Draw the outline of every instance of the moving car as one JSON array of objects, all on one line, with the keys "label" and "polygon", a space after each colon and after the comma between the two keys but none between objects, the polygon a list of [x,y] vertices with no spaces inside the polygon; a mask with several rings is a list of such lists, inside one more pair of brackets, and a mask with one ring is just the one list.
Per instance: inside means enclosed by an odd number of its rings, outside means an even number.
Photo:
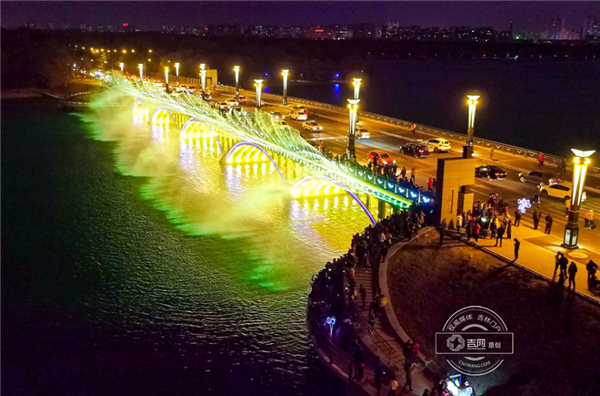
[{"label": "moving car", "polygon": [[313,120],[309,121],[307,121],[302,124],[304,130],[310,130],[308,131],[319,132],[323,130],[322,126],[319,126],[317,122]]},{"label": "moving car", "polygon": [[[557,198],[562,200],[566,200],[571,198],[572,194],[572,184],[567,182],[561,182],[555,184],[542,186],[540,189],[540,195],[546,198],[550,197]],[[587,195],[585,191],[582,196],[582,201],[584,201]]]},{"label": "moving car", "polygon": [[426,145],[418,143],[408,143],[400,147],[400,152],[405,155],[410,155],[419,158],[429,156],[430,154],[428,147]]},{"label": "moving car", "polygon": [[370,134],[366,128],[357,126],[355,130],[356,135],[357,139],[370,139]]},{"label": "moving car", "polygon": [[299,110],[295,109],[291,111],[290,118],[296,120],[300,121],[304,121],[307,120],[307,115],[304,110]]},{"label": "moving car", "polygon": [[231,107],[238,107],[239,105],[239,101],[234,98],[232,99],[228,99],[224,101]]},{"label": "moving car", "polygon": [[272,116],[276,119],[282,119],[283,117],[281,113],[279,112],[274,112],[276,111],[272,112],[271,111]]},{"label": "moving car", "polygon": [[482,178],[489,180],[499,180],[504,179],[508,176],[505,171],[499,167],[494,165],[483,165],[475,169],[475,177]]},{"label": "moving car", "polygon": [[373,150],[368,154],[368,158],[369,162],[373,162],[374,158],[379,158],[378,163],[380,163],[387,167],[388,166],[393,166],[396,162],[386,151],[378,150]]},{"label": "moving car", "polygon": [[308,115],[308,111],[304,106],[300,105],[296,105],[293,109],[293,111],[302,112],[303,112],[307,115]]},{"label": "moving car", "polygon": [[246,103],[247,99],[245,96],[240,96],[242,95],[238,96],[238,102],[241,103]]},{"label": "moving car", "polygon": [[214,104],[214,108],[217,109],[228,109],[229,107],[228,103],[224,102],[218,102]]},{"label": "moving car", "polygon": [[447,152],[451,149],[451,146],[448,140],[445,139],[440,137],[435,137],[437,138],[432,138],[427,141],[426,144],[428,145],[430,152],[432,151],[436,153]]},{"label": "moving car", "polygon": [[538,170],[527,173],[520,172],[518,176],[521,182],[526,183],[526,182],[535,184],[541,187],[545,185],[550,185],[558,183],[561,181],[557,174],[553,172],[549,171],[541,171]]}]

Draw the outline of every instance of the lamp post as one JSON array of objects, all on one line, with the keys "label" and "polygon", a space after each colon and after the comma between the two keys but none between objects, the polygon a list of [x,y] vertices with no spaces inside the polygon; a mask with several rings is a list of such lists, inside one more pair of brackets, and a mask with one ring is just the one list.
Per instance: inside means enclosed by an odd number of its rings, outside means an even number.
[{"label": "lamp post", "polygon": [[179,69],[180,63],[175,63],[176,73],[177,78],[179,75]]},{"label": "lamp post", "polygon": [[169,78],[169,68],[170,67],[166,66],[164,68],[165,73],[165,77],[166,89],[168,92],[168,87],[169,81],[168,76]]},{"label": "lamp post", "polygon": [[201,92],[202,98],[204,98],[205,92],[206,73],[207,72],[205,69],[205,64],[200,64],[200,68],[201,86]]},{"label": "lamp post", "polygon": [[240,66],[234,66],[235,78],[235,99],[237,100],[239,96],[239,76]]},{"label": "lamp post", "polygon": [[289,70],[288,69],[284,69],[282,70],[283,82],[283,105],[286,106],[287,106],[288,102],[287,93],[287,80],[289,72]]},{"label": "lamp post", "polygon": [[142,64],[138,64],[138,68],[140,73],[140,80],[144,81],[143,80],[143,67],[144,65]]},{"label": "lamp post", "polygon": [[[362,78],[353,78],[354,92],[354,99],[359,99],[360,87],[360,83],[361,85]],[[357,112],[355,119],[355,124],[359,123],[358,122],[358,114]]]},{"label": "lamp post", "polygon": [[596,151],[594,150],[585,151],[574,149],[570,149],[575,155],[573,163],[573,183],[570,206],[568,214],[568,221],[565,228],[564,239],[562,246],[569,249],[577,249],[578,236],[579,230],[578,221],[581,201],[586,177],[587,169],[591,161],[589,157]]},{"label": "lamp post", "polygon": [[255,79],[256,92],[257,104],[257,108],[259,108],[260,110],[261,104],[261,95],[263,79]]},{"label": "lamp post", "polygon": [[468,124],[467,139],[466,144],[463,148],[463,158],[472,158],[473,152],[473,148],[474,122],[477,102],[478,104],[479,95],[467,95],[469,108],[468,115]]},{"label": "lamp post", "polygon": [[349,103],[348,107],[349,109],[349,121],[348,144],[348,154],[351,160],[355,155],[355,135],[356,117],[358,105],[361,99],[346,99]]},{"label": "lamp post", "polygon": [[119,63],[119,64],[121,72],[125,71],[124,70],[124,63],[123,62]]}]

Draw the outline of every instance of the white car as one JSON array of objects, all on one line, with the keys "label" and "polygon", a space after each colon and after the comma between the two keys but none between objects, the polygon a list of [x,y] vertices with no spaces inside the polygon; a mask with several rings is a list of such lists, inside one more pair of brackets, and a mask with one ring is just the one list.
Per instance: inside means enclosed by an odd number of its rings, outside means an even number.
[{"label": "white car", "polygon": [[313,120],[311,121],[307,121],[303,123],[303,129],[315,132],[319,132],[323,130],[322,126],[319,126],[317,122]]},{"label": "white car", "polygon": [[370,139],[370,134],[366,128],[357,126],[355,130],[355,132],[357,139]]},{"label": "white car", "polygon": [[274,111],[270,113],[272,114],[272,116],[276,119],[282,119],[283,117],[281,113],[280,112],[276,112]]},{"label": "white car", "polygon": [[430,151],[431,152],[448,152],[451,148],[450,142],[445,139],[440,137],[435,137],[437,138],[432,138],[427,141],[426,144],[427,144]]},{"label": "white car", "polygon": [[238,100],[234,99],[228,99],[224,101],[231,107],[238,107],[239,105],[239,104]]},{"label": "white car", "polygon": [[[540,195],[546,198],[550,197],[557,198],[562,200],[566,200],[571,198],[572,194],[572,187],[571,183],[565,182],[558,183],[549,185],[545,185],[540,188]],[[582,201],[584,201],[587,195],[585,190],[582,195]]]}]

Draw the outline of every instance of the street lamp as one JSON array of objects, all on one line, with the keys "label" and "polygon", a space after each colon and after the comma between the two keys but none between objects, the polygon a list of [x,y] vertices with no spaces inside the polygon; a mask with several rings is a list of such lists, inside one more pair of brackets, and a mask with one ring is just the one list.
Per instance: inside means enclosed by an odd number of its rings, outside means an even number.
[{"label": "street lamp", "polygon": [[119,65],[122,73],[124,70],[124,63],[123,62],[119,63]]},{"label": "street lamp", "polygon": [[261,93],[263,80],[261,79],[255,79],[256,93],[257,102],[257,106],[260,110],[261,104]]},{"label": "street lamp", "polygon": [[176,73],[177,78],[179,75],[179,65],[180,65],[179,63],[175,63]]},{"label": "street lamp", "polygon": [[[354,99],[359,99],[360,86],[362,79],[363,78],[353,78],[354,92]],[[358,122],[358,114],[357,112],[355,119],[355,124],[359,123]]]},{"label": "street lamp", "polygon": [[471,158],[473,154],[473,149],[474,141],[473,143],[474,127],[474,123],[476,108],[476,106],[480,97],[479,95],[467,95],[469,108],[468,117],[468,124],[467,139],[466,144],[463,148],[463,158]]},{"label": "street lamp", "polygon": [[348,150],[347,154],[349,155],[349,159],[354,158],[355,154],[355,135],[356,117],[358,105],[361,99],[347,99],[348,103],[349,113],[349,121],[348,144]]},{"label": "street lamp", "polygon": [[354,99],[359,99],[360,86],[362,79],[363,78],[353,78],[354,92]]},{"label": "street lamp", "polygon": [[205,64],[200,64],[200,68],[201,84],[201,92],[202,98],[204,98],[205,92],[206,73],[207,72],[205,69]]},{"label": "street lamp", "polygon": [[588,166],[591,162],[589,157],[596,151],[594,150],[585,151],[574,149],[570,149],[575,155],[573,163],[573,183],[570,206],[568,214],[568,221],[565,229],[563,247],[570,249],[577,249],[578,235],[579,229],[578,222],[581,200]]},{"label": "street lamp", "polygon": [[169,76],[169,67],[167,66],[164,67],[165,75],[165,81],[167,86],[167,90],[168,90]]},{"label": "street lamp", "polygon": [[140,72],[140,78],[143,82],[143,66],[145,65],[141,64],[138,64],[138,68]]},{"label": "street lamp", "polygon": [[288,102],[287,93],[287,80],[289,72],[289,70],[288,69],[284,69],[282,70],[283,82],[283,105],[286,106],[287,106]]},{"label": "street lamp", "polygon": [[235,78],[235,99],[237,100],[239,96],[239,76],[240,66],[234,66]]}]

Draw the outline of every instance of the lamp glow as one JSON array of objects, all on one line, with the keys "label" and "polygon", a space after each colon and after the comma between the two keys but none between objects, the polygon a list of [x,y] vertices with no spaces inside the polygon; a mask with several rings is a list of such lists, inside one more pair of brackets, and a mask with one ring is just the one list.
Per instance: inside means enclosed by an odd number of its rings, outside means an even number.
[{"label": "lamp glow", "polygon": [[119,63],[119,64],[121,72],[125,71],[124,70],[124,63],[123,62]]},{"label": "lamp glow", "polygon": [[347,99],[348,103],[349,113],[349,121],[348,144],[348,154],[350,159],[355,156],[355,134],[356,120],[358,105],[361,99]]},{"label": "lamp glow", "polygon": [[362,79],[363,78],[353,78],[354,92],[354,99],[359,99],[360,86]]},{"label": "lamp glow", "polygon": [[165,81],[168,86],[169,81],[168,76],[169,78],[169,67],[167,66],[164,67],[165,73]]},{"label": "lamp glow", "polygon": [[143,80],[143,64],[138,64],[138,68],[140,72],[140,79]]},{"label": "lamp glow", "polygon": [[203,62],[201,65],[200,63],[200,67],[201,87],[201,96],[203,99],[205,94],[206,80],[206,74],[205,65]]},{"label": "lamp glow", "polygon": [[239,96],[239,76],[240,66],[234,66],[235,78],[235,99],[237,100]]},{"label": "lamp glow", "polygon": [[179,69],[180,63],[175,63],[176,73],[177,78],[179,75]]},{"label": "lamp glow", "polygon": [[257,103],[257,107],[260,108],[261,106],[261,98],[262,86],[263,80],[261,79],[255,79],[256,93]]},{"label": "lamp glow", "polygon": [[473,143],[474,127],[474,122],[475,118],[476,106],[478,103],[479,95],[467,95],[468,103],[469,107],[468,116],[468,124],[467,139],[466,144],[463,148],[463,158],[471,158],[473,153],[473,149],[474,141]]},{"label": "lamp glow", "polygon": [[289,72],[289,70],[288,69],[284,69],[282,70],[283,82],[283,104],[285,107],[288,103],[287,94],[287,80]]}]

